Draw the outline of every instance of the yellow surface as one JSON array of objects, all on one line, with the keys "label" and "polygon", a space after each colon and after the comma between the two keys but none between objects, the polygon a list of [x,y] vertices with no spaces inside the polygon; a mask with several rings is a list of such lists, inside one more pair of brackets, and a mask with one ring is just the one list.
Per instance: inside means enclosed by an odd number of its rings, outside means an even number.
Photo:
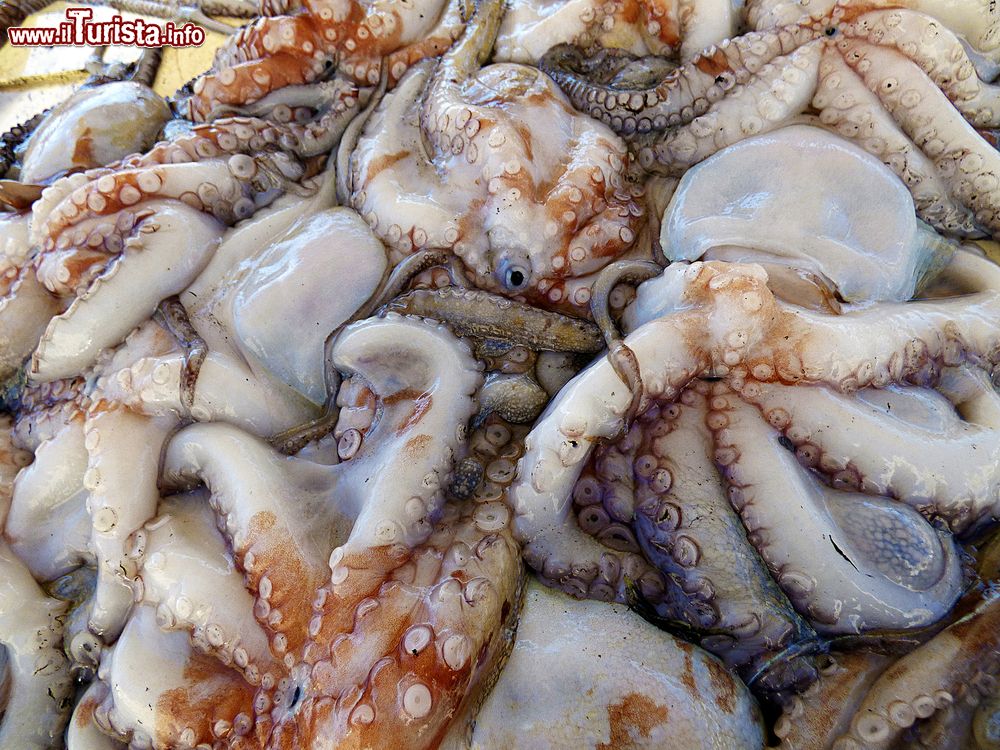
[{"label": "yellow surface", "polygon": [[[94,48],[81,47],[30,48],[4,45],[0,49],[0,133],[68,97],[87,77],[84,66],[94,53]],[[206,42],[200,47],[178,49],[166,47],[154,87],[158,93],[167,96],[195,76],[211,67],[214,51],[227,37],[214,32],[206,32]],[[65,19],[64,10],[72,4],[57,2],[26,20],[26,26],[54,26]],[[103,54],[103,60],[133,60],[139,55],[139,48],[110,47]],[[89,6],[93,8],[95,20],[107,19],[118,12],[110,8]],[[238,19],[218,19],[235,26],[246,22]],[[124,18],[135,18],[135,14],[121,13]]]}]

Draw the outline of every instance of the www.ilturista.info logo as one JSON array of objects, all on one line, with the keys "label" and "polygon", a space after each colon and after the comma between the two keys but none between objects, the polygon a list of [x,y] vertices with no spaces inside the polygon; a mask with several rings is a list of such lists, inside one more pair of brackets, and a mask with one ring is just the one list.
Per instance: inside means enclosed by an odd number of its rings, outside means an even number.
[{"label": "www.ilturista.info logo", "polygon": [[203,45],[206,33],[202,27],[189,22],[179,27],[168,21],[162,25],[138,19],[124,19],[119,15],[115,15],[108,21],[94,21],[92,8],[66,8],[65,13],[67,20],[56,27],[8,27],[8,37],[12,46],[126,46],[153,47],[189,47]]}]

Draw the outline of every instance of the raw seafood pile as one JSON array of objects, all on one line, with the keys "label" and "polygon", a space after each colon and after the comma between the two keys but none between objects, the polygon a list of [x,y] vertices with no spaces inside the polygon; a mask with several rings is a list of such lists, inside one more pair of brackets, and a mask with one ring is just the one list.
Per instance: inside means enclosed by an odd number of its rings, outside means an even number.
[{"label": "raw seafood pile", "polygon": [[[399,0],[266,0],[217,52],[213,67],[165,100],[150,88],[156,60],[97,72],[67,101],[1,137],[0,420],[0,642],[4,647],[0,748],[302,750],[344,748],[1000,748],[1000,394],[1000,269],[989,257],[1000,229],[1000,14],[985,0],[670,0]],[[4,29],[39,8],[24,2],[3,7]],[[147,15],[179,15],[180,6],[117,3]],[[186,14],[247,12],[204,4]]]}]

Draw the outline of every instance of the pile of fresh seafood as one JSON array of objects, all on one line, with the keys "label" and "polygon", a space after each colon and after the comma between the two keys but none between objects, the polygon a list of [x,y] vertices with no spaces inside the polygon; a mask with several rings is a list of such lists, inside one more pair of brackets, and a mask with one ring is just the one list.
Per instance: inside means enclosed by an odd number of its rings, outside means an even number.
[{"label": "pile of fresh seafood", "polygon": [[[1000,749],[1000,268],[991,259],[1000,224],[1000,14],[992,0],[632,0],[269,0],[184,6],[163,0],[112,0],[109,5],[164,18],[243,14],[209,70],[165,100],[150,88],[158,55],[96,70],[71,98],[0,137],[0,421],[0,641],[3,645],[0,748],[301,750],[343,748]],[[46,3],[16,0],[0,4],[4,32]]]}]

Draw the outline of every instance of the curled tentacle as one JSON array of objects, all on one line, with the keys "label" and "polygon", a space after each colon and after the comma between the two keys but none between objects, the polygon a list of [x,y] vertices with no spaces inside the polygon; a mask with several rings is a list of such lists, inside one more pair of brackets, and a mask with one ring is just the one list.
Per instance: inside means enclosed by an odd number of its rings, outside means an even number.
[{"label": "curled tentacle", "polygon": [[151,520],[131,537],[129,553],[139,567],[137,578],[140,601],[156,609],[157,621],[162,630],[186,630],[196,648],[219,659],[225,665],[240,671],[251,685],[277,680],[283,670],[271,652],[267,634],[255,620],[253,596],[243,586],[243,577],[233,562],[223,539],[216,531],[212,511],[200,496],[166,498],[160,506],[161,515]]},{"label": "curled tentacle", "polygon": [[[74,284],[69,272],[72,257],[62,257],[58,251],[40,256],[38,275],[52,285],[81,285],[83,289],[66,311],[52,319],[31,359],[31,378],[43,381],[74,375],[91,363],[100,351],[121,341],[129,331],[153,312],[160,300],[180,292],[205,265],[221,234],[221,226],[213,219],[178,202],[165,202],[156,206],[155,214],[139,222],[138,230],[125,243],[124,253],[107,263],[107,256],[101,254],[97,273],[92,270]],[[163,267],[171,268],[170,274],[160,271]]]},{"label": "curled tentacle", "polygon": [[966,702],[974,706],[990,695],[1000,663],[1000,626],[1000,599],[994,597],[981,603],[974,612],[963,617],[929,641],[901,659],[873,684],[842,737],[849,738],[872,750],[888,749],[917,719],[930,717],[954,704]]},{"label": "curled tentacle", "polygon": [[[158,626],[154,609],[146,605],[139,605],[121,635],[105,657],[101,673],[109,691],[94,711],[94,719],[101,729],[135,746],[158,747],[193,746],[220,740],[238,743],[240,738],[251,733],[257,721],[254,705],[254,689],[239,673],[193,647],[184,633],[163,631]],[[260,742],[261,734],[253,738]]]},{"label": "curled tentacle", "polygon": [[[715,457],[728,483],[730,500],[743,519],[751,540],[797,609],[808,616],[818,630],[828,633],[849,633],[891,628],[902,622],[905,627],[921,627],[934,623],[946,615],[961,593],[962,575],[954,541],[945,533],[932,528],[915,510],[891,500],[823,487],[798,464],[794,455],[778,441],[776,432],[754,408],[730,396],[716,396],[706,420],[715,434]],[[802,565],[819,557],[824,561],[821,567],[810,566],[811,574]]]}]

